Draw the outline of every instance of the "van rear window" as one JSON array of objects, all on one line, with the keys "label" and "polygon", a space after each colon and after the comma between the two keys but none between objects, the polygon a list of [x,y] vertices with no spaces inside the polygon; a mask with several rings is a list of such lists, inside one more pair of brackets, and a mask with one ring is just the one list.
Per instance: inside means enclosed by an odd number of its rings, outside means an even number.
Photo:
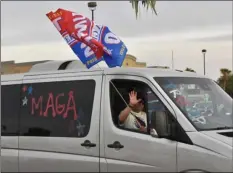
[{"label": "van rear window", "polygon": [[95,80],[80,80],[78,81],[47,82],[45,83],[30,83],[22,85],[21,89],[21,93],[20,128],[20,136],[41,136],[64,137],[84,137],[88,134],[90,127],[94,97],[95,89]]}]

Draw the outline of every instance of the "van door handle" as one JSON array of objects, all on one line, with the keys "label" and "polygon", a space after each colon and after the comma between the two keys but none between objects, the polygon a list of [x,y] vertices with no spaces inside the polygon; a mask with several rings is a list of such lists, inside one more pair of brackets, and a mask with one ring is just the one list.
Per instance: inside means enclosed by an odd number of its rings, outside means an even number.
[{"label": "van door handle", "polygon": [[92,143],[88,140],[85,140],[84,143],[81,144],[81,146],[88,148],[92,147],[96,147],[96,144]]},{"label": "van door handle", "polygon": [[112,144],[108,144],[108,146],[107,144],[108,148],[111,148],[120,149],[125,147],[119,143],[121,142],[116,141]]}]

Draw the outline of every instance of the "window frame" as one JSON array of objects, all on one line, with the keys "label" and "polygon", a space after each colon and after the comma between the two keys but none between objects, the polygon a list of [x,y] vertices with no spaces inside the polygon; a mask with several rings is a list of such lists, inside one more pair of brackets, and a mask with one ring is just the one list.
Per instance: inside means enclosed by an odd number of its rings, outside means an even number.
[{"label": "window frame", "polygon": [[[143,83],[150,89],[152,93],[156,95],[158,99],[163,105],[170,115],[168,115],[171,120],[176,122],[175,123],[177,128],[176,129],[176,133],[179,133],[180,135],[184,135],[179,138],[179,135],[175,135],[177,136],[173,139],[169,138],[171,137],[166,137],[163,139],[171,140],[171,141],[184,143],[189,145],[193,145],[192,141],[191,140],[178,120],[177,117],[176,113],[174,109],[168,101],[170,99],[165,98],[166,95],[163,95],[159,89],[158,87],[157,89],[156,83],[151,82],[154,81],[152,77],[152,79],[147,78],[143,76],[123,74],[121,75],[108,75],[106,79],[107,84],[109,88],[108,98],[109,102],[109,109],[111,113],[111,122],[113,126],[117,129],[130,132],[135,132],[134,130],[122,129],[116,126],[114,122],[113,117],[111,106],[111,92],[110,88],[112,84],[111,85],[111,81],[116,80],[133,80],[138,82]],[[137,134],[143,134],[151,136],[147,131],[147,133],[139,132],[141,131],[136,131]],[[147,122],[148,120],[148,114],[147,116]],[[148,124],[148,129],[149,127],[149,122]]]},{"label": "window frame", "polygon": [[[151,81],[144,77],[139,76],[135,76],[129,75],[125,76],[123,75],[121,79],[120,76],[122,75],[116,75],[116,78],[115,76],[111,77],[108,82],[109,92],[108,94],[110,103],[110,108],[112,124],[117,128],[121,130],[132,132],[135,132],[141,134],[150,135],[149,130],[150,132],[149,125],[149,119],[148,112],[146,112],[147,114],[147,132],[142,132],[137,130],[127,129],[116,126],[116,124],[114,123],[112,107],[111,95],[110,91],[111,92],[112,82],[116,80],[129,80],[144,84],[145,85],[150,89],[153,94],[155,94],[158,99],[163,105],[168,112],[169,112],[172,119],[176,119],[176,115],[175,112],[171,106],[162,95],[151,82]],[[158,94],[156,93],[157,91],[158,93]],[[163,98],[164,101],[162,101]],[[177,123],[179,122],[177,121],[176,121]],[[161,98],[162,96],[162,99]],[[168,105],[170,106],[167,106]]]},{"label": "window frame", "polygon": [[[133,132],[139,133],[141,134],[145,134],[149,135],[148,126],[149,125],[148,122],[148,115],[147,118],[147,132],[144,132],[132,129],[128,129],[120,126],[119,125],[117,126],[114,121],[113,116],[113,110],[110,108],[111,112],[111,115],[114,126],[122,130]],[[113,90],[115,90],[114,86],[113,86],[114,82],[112,81],[116,80],[126,80],[124,79],[113,79],[113,80],[112,79],[110,83],[109,81],[109,87],[110,91],[109,94],[110,106],[111,108],[112,107],[112,103],[111,94],[112,88],[114,88]],[[135,80],[136,82],[141,83],[142,83],[141,81],[137,81]],[[123,103],[123,100],[122,101]]]}]

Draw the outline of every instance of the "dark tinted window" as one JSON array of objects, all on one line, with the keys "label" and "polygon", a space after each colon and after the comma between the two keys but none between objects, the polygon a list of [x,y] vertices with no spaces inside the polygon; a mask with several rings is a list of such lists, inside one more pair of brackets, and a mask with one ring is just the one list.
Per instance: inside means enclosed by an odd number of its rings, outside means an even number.
[{"label": "dark tinted window", "polygon": [[1,88],[1,135],[4,136],[17,136],[19,131],[19,121],[20,95],[20,85],[2,85]]},{"label": "dark tinted window", "polygon": [[22,92],[21,96],[22,104],[20,119],[20,131],[21,135],[26,136],[42,136],[65,137],[83,137],[87,135],[89,131],[91,119],[94,98],[95,86],[95,80],[84,80],[82,81],[70,81],[58,82],[40,83],[26,84],[22,86]]}]

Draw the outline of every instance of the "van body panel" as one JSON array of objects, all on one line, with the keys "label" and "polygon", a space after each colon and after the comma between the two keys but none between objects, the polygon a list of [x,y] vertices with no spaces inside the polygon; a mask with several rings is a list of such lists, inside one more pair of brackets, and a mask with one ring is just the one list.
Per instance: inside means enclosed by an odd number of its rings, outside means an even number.
[{"label": "van body panel", "polygon": [[104,74],[109,75],[122,75],[129,76],[127,75],[136,76],[143,76],[147,78],[154,77],[168,77],[166,76],[175,77],[186,77],[203,78],[207,78],[207,76],[198,75],[197,73],[188,72],[184,71],[185,72],[180,72],[170,69],[166,69],[148,68],[137,68],[133,67],[127,68],[122,67],[120,68],[102,68]]},{"label": "van body panel", "polygon": [[119,172],[155,172],[155,170],[157,170],[162,169],[154,166],[142,164],[140,163],[130,162],[122,160],[118,160],[108,159],[107,162],[108,166],[108,170],[110,170],[107,172],[117,172],[113,170],[117,170]]},{"label": "van body panel", "polygon": [[81,144],[82,143],[87,139],[93,142],[93,143],[97,143],[96,142],[95,138],[92,139],[93,135],[93,133],[89,135],[88,135],[84,138],[80,139],[76,138],[60,137],[32,137],[20,136],[19,139],[19,149],[25,150],[36,151],[56,152],[62,153],[73,154],[77,154],[90,156],[91,155],[94,157],[98,157],[98,150],[95,148],[85,149],[85,147],[82,147]]},{"label": "van body panel", "polygon": [[[233,131],[231,130],[222,130],[218,131],[204,131],[200,132],[202,133],[217,140],[224,142],[226,144],[231,146],[232,148],[233,146],[233,137],[228,137],[224,135],[223,134],[227,132],[228,133],[229,133],[233,134]],[[231,157],[233,155],[232,153]]]},{"label": "van body panel", "polygon": [[[106,75],[105,87],[104,98],[105,102],[104,113],[104,127],[105,145],[105,156],[107,161],[108,167],[108,171],[110,172],[123,171],[128,171],[132,172],[137,171],[141,171],[148,172],[146,171],[163,172],[176,172],[176,148],[177,142],[166,139],[160,138],[155,138],[149,135],[137,133],[119,129],[114,124],[112,118],[110,106],[110,83],[109,81],[113,79],[127,79],[140,81],[148,84],[154,91],[158,96],[161,96],[151,83],[143,77],[136,76]],[[118,141],[125,147],[118,150],[112,148],[108,148],[106,145],[111,144],[116,141]],[[175,114],[173,110],[165,100],[162,96],[161,99],[168,108],[173,114],[175,117]]]},{"label": "van body panel", "polygon": [[13,149],[1,148],[1,172],[18,172],[18,149]]},{"label": "van body panel", "polygon": [[[70,77],[56,75],[54,76],[36,76],[36,79],[32,76],[25,77],[23,83],[30,83],[57,82],[65,81],[88,80],[95,80],[96,85],[95,90],[93,106],[90,128],[88,135],[82,138],[56,137],[47,137],[19,136],[19,166],[20,172],[27,172],[33,171],[31,165],[35,165],[35,169],[37,172],[48,171],[58,172],[63,171],[77,171],[76,167],[79,168],[78,171],[99,171],[99,119],[100,107],[99,109],[100,101],[100,95],[102,80],[102,76],[98,75],[94,76],[81,76],[74,73]],[[97,145],[92,148],[87,148],[80,145],[86,140],[88,140]],[[45,165],[45,159],[48,165],[58,164],[58,166],[54,166],[49,168],[46,168],[40,165]],[[31,162],[28,161],[31,160]]]},{"label": "van body panel", "polygon": [[70,154],[54,152],[37,151],[29,150],[20,150],[20,172],[73,172],[93,172],[94,170],[98,171],[96,164],[99,162],[99,157],[88,156],[77,154]]},{"label": "van body panel", "polygon": [[[107,130],[105,124],[104,117],[105,107],[108,105],[106,100],[104,99],[106,91],[106,86],[105,84],[106,78],[105,74],[103,77],[102,84],[101,98],[100,107],[100,158],[104,158],[105,159],[105,163],[107,163],[106,159],[105,158],[105,136],[104,131]],[[111,114],[108,115],[111,116]]]},{"label": "van body panel", "polygon": [[66,76],[72,74],[78,74],[81,76],[86,75],[91,76],[95,74],[99,74],[112,75],[130,75],[143,76],[147,78],[154,77],[185,77],[204,78],[208,78],[207,76],[199,75],[196,73],[189,72],[183,71],[185,72],[179,72],[174,70],[168,69],[147,68],[137,68],[133,67],[127,68],[122,67],[120,68],[108,68],[100,67],[102,68],[98,68],[84,69],[84,68],[72,70],[61,70],[47,71],[33,72],[18,74],[13,74],[1,75],[2,77],[0,81],[21,79],[22,77],[29,76],[41,76],[45,75],[46,76],[51,75],[49,76],[56,75],[64,75]]},{"label": "van body panel", "polygon": [[205,148],[200,146],[194,145],[189,145],[182,143],[178,143],[177,154],[178,173],[179,172],[180,172],[188,170],[201,170],[207,172],[232,172],[232,158],[228,158],[222,155],[208,149],[208,147],[212,144],[206,144]]},{"label": "van body panel", "polygon": [[18,137],[16,136],[1,136],[1,148],[10,149],[18,149]]},{"label": "van body panel", "polygon": [[[58,76],[56,75],[61,76],[63,75],[66,76],[68,75],[69,77],[70,75],[74,76],[75,74],[79,74],[81,76],[94,76],[92,75],[103,73],[104,70],[99,68],[94,68],[90,69],[82,68],[83,69],[62,70],[55,70],[47,71],[33,72],[23,73],[24,77],[26,76],[30,77],[29,76],[33,77],[34,76],[40,76],[38,75],[45,76],[49,76],[47,75],[51,76],[53,75]],[[9,75],[4,75],[7,76]]]},{"label": "van body panel", "polygon": [[25,73],[23,80],[24,78],[24,80],[33,79],[33,80],[42,78],[44,79],[49,78],[49,79],[58,77],[60,78],[64,78],[62,79],[69,77],[78,77],[76,76],[82,77],[86,77],[84,76],[91,78],[95,76],[101,76],[101,75],[103,72],[99,70],[95,71],[83,71],[85,72],[81,71],[80,72],[76,71],[67,71],[45,72],[43,74],[43,72],[32,74],[34,73]]},{"label": "van body panel", "polygon": [[108,172],[107,166],[107,162],[105,158],[100,158],[100,172]]},{"label": "van body panel", "polygon": [[133,132],[129,132],[117,129],[118,128],[114,127],[109,129],[109,133],[104,133],[108,135],[105,146],[108,144],[111,144],[115,141],[119,141],[125,147],[119,151],[106,147],[105,151],[106,153],[106,158],[108,166],[108,171],[113,172],[117,171],[116,168],[120,168],[121,171],[128,171],[133,172],[137,170],[142,171],[148,172],[146,171],[159,172],[169,172],[176,171],[176,142],[165,139],[159,138],[154,138],[148,135],[140,134],[136,134]]},{"label": "van body panel", "polygon": [[204,148],[215,153],[223,156],[224,157],[233,159],[232,158],[233,148],[229,145],[221,141],[207,135],[203,133],[197,132],[187,132],[187,133],[192,141],[193,141],[194,145],[198,146],[202,148]]},{"label": "van body panel", "polygon": [[23,79],[23,77],[26,75],[22,73],[20,74],[11,74],[1,75],[1,84],[3,84],[3,82],[8,82],[17,83],[21,83]]},{"label": "van body panel", "polygon": [[232,172],[233,170],[232,154],[233,152],[232,147],[219,140],[217,140],[201,132],[190,132],[186,133],[188,134],[194,144],[192,146],[180,143],[178,143],[177,155],[178,161],[178,171],[182,171],[190,169],[191,170],[198,168],[198,169],[203,170],[209,172]]}]

